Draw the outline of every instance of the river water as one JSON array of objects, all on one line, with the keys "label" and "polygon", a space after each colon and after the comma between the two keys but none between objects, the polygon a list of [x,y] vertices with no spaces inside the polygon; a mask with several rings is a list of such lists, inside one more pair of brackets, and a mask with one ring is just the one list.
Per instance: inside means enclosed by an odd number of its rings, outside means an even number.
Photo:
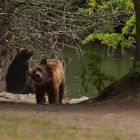
[{"label": "river water", "polygon": [[[67,56],[71,58],[71,61],[69,62],[68,58],[65,59],[67,64],[66,71],[66,84],[65,93],[67,97],[72,98],[77,98],[82,96],[86,96],[91,97],[96,96],[97,92],[97,91],[92,88],[92,92],[88,93],[85,93],[82,87],[82,79],[80,78],[83,65],[83,64],[88,63],[87,60],[84,59],[84,57],[78,55],[75,50],[71,49],[67,49],[66,51],[65,49],[65,56]],[[121,51],[122,53],[121,49],[115,50],[114,55],[110,58],[107,54],[107,47],[103,46],[102,47],[96,46],[90,47],[92,46],[83,48],[84,51],[89,51],[89,50],[101,55],[102,59],[101,64],[101,70],[105,73],[115,77],[116,79],[121,77],[123,75],[129,71],[132,66],[133,60],[133,53],[132,55],[133,50],[127,50],[127,56],[122,56]]]}]

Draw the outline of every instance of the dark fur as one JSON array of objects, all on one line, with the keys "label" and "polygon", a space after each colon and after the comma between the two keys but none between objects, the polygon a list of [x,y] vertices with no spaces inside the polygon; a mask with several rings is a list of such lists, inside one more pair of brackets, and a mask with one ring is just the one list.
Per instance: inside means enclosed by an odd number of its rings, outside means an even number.
[{"label": "dark fur", "polygon": [[31,57],[33,54],[33,50],[25,49],[25,48],[18,51],[16,55],[12,62],[9,66],[7,71],[6,80],[6,84],[7,92],[10,92],[16,94],[28,94],[30,92],[35,92],[34,84],[32,82],[29,78],[28,74],[27,76],[27,72],[29,69],[29,61]]},{"label": "dark fur", "polygon": [[62,103],[63,96],[64,92],[64,72],[63,67],[61,63],[58,59],[43,59],[40,64],[36,66],[30,71],[29,70],[29,75],[30,75],[32,80],[34,81],[36,88],[36,99],[37,103],[38,103],[42,104],[46,102],[45,94],[47,93],[48,97],[49,104],[50,103]]},{"label": "dark fur", "polygon": [[27,85],[25,89],[22,93],[23,94],[35,94],[35,86],[31,79],[29,78],[28,84]]}]

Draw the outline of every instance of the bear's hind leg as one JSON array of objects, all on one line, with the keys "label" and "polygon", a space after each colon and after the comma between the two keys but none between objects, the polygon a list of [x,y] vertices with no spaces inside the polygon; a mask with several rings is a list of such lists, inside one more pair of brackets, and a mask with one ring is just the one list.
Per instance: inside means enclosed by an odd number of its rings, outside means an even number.
[{"label": "bear's hind leg", "polygon": [[47,91],[48,95],[48,100],[50,104],[57,104],[58,102],[59,96],[58,98],[59,90],[57,88],[53,87],[52,87]]}]

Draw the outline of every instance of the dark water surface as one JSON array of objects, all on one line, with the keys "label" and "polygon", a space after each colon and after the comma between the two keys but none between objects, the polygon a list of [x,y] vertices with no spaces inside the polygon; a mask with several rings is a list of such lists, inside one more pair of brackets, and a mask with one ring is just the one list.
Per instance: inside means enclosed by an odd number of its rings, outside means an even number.
[{"label": "dark water surface", "polygon": [[[93,89],[91,93],[85,93],[82,87],[82,80],[80,77],[82,68],[84,63],[88,63],[86,59],[85,59],[81,56],[79,57],[74,49],[67,49],[64,54],[71,58],[71,59],[70,63],[67,57],[66,58],[67,67],[66,70],[66,90],[65,90],[68,97],[73,98],[81,97],[82,96],[86,96],[91,97],[95,95],[97,91]],[[95,46],[97,47],[89,47],[83,48],[85,52],[86,51],[90,50],[98,54],[101,54],[102,59],[101,64],[101,70],[107,74],[111,74],[109,75],[116,77],[114,78],[119,78],[130,70],[131,66],[132,66],[133,58],[131,52],[133,51],[129,50],[127,52],[127,57],[122,57],[121,52],[120,50],[115,51],[115,53],[113,57],[111,58],[107,56],[107,47],[99,47]]]}]

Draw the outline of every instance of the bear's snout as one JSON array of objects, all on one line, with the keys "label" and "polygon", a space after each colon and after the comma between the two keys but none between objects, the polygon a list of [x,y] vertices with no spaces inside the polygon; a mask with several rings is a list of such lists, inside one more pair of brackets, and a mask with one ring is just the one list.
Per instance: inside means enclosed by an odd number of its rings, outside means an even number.
[{"label": "bear's snout", "polygon": [[43,77],[42,73],[40,71],[36,71],[34,77],[35,75],[35,80],[41,80]]}]

